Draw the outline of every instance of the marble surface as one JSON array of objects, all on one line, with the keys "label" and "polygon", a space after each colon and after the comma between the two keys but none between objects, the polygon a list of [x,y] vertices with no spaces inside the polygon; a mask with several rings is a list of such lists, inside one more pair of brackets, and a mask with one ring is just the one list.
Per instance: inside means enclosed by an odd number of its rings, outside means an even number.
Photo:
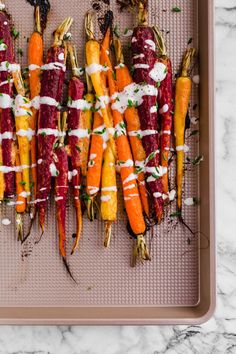
[{"label": "marble surface", "polygon": [[233,224],[235,218],[236,198],[236,191],[234,187],[236,170],[234,169],[236,158],[236,120],[234,116],[236,109],[235,91],[236,79],[236,0],[216,0],[216,86],[217,90],[216,97],[216,215],[218,247],[217,284],[217,307],[214,317],[205,324],[198,326],[122,327],[31,327],[6,326],[0,327],[0,354],[17,354],[28,353],[42,354],[47,353],[54,354],[95,354],[99,353],[108,354],[153,354],[166,353],[170,354],[197,353],[211,354],[236,353],[236,243]]}]

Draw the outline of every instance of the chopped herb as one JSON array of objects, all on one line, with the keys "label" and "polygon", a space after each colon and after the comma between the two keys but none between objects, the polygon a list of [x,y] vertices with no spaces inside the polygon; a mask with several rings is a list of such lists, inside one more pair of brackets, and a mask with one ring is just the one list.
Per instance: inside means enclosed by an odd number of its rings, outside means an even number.
[{"label": "chopped herb", "polygon": [[171,212],[170,217],[177,217],[181,216],[181,212],[179,211],[173,213],[172,214]]},{"label": "chopped herb", "polygon": [[118,163],[119,166],[125,163],[125,161],[119,160]]},{"label": "chopped herb", "polygon": [[89,195],[85,192],[81,194],[80,197],[81,200],[90,200],[91,199]]},{"label": "chopped herb", "polygon": [[56,170],[56,176],[59,176],[59,172],[60,171]]},{"label": "chopped herb", "polygon": [[126,35],[128,33],[129,29],[126,27],[124,31],[124,35]]},{"label": "chopped herb", "polygon": [[177,6],[176,6],[172,8],[172,12],[177,12],[175,13],[181,12],[181,8]]},{"label": "chopped herb", "polygon": [[103,135],[106,131],[106,127],[105,127],[100,131],[95,131],[94,134],[101,135]]},{"label": "chopped herb", "polygon": [[153,153],[149,154],[148,158],[147,156],[147,161],[149,161],[153,159],[155,155],[155,152],[151,152]]},{"label": "chopped herb", "polygon": [[138,87],[137,89],[134,90],[134,93],[138,93],[139,91]]},{"label": "chopped herb", "polygon": [[72,99],[69,95],[68,100],[68,104],[72,104]]},{"label": "chopped herb", "polygon": [[120,98],[117,96],[115,100],[118,101],[120,101]]},{"label": "chopped herb", "polygon": [[133,65],[132,65],[130,69],[131,74],[133,74],[135,69]]},{"label": "chopped herb", "polygon": [[57,149],[59,146],[59,141],[56,141],[53,147],[53,149]]},{"label": "chopped herb", "polygon": [[30,189],[34,187],[34,182],[30,182]]},{"label": "chopped herb", "polygon": [[0,93],[1,98],[3,95],[3,93]]},{"label": "chopped herb", "polygon": [[7,79],[8,83],[11,83],[11,76],[8,76]]},{"label": "chopped herb", "polygon": [[137,136],[141,141],[142,137],[140,133],[138,133]]},{"label": "chopped herb", "polygon": [[46,132],[41,132],[42,137],[43,136],[46,136]]},{"label": "chopped herb", "polygon": [[90,129],[88,129],[88,134],[91,134],[92,132],[92,130]]},{"label": "chopped herb", "polygon": [[128,108],[132,108],[133,106],[133,101],[130,99],[128,99]]},{"label": "chopped herb", "polygon": [[113,32],[118,39],[120,36],[119,32],[118,25],[114,25],[116,26],[114,27]]},{"label": "chopped herb", "polygon": [[0,45],[3,44],[3,39],[0,39]]},{"label": "chopped herb", "polygon": [[161,84],[161,82],[159,80],[156,84],[157,88],[159,88]]},{"label": "chopped herb", "polygon": [[81,148],[77,145],[76,146],[76,150],[79,152],[81,152]]},{"label": "chopped herb", "polygon": [[10,64],[7,60],[6,64],[6,68],[9,68]]},{"label": "chopped herb", "polygon": [[126,126],[125,122],[121,122],[120,121],[119,126],[124,129],[126,128]]},{"label": "chopped herb", "polygon": [[193,39],[194,38],[190,37],[187,44],[190,45],[192,43]]},{"label": "chopped herb", "polygon": [[156,179],[159,179],[160,177],[161,176],[154,174],[156,173],[152,173],[152,177]]},{"label": "chopped herb", "polygon": [[28,103],[28,100],[27,99],[23,97],[23,99],[24,103]]},{"label": "chopped herb", "polygon": [[114,80],[116,80],[116,74],[113,70],[112,75]]},{"label": "chopped herb", "polygon": [[20,183],[22,186],[26,185],[26,182],[25,181],[21,181]]},{"label": "chopped herb", "polygon": [[19,30],[18,32],[15,28],[13,28],[11,33],[12,33],[13,38],[16,39],[18,38],[20,33],[19,34]]}]

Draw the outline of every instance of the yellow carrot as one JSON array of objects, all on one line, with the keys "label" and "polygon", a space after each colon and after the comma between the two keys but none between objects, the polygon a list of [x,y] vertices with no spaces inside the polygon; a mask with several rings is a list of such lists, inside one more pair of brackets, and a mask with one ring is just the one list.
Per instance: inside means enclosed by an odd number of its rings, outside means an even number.
[{"label": "yellow carrot", "polygon": [[87,72],[90,76],[94,89],[99,101],[99,106],[105,125],[108,130],[108,134],[114,156],[116,156],[116,147],[115,143],[114,138],[110,130],[112,126],[107,110],[106,104],[104,102],[105,91],[101,76],[100,53],[100,46],[99,42],[95,40],[93,33],[92,18],[91,12],[88,12],[86,16],[86,31],[88,38],[86,45],[86,53],[87,69],[86,67]]},{"label": "yellow carrot", "polygon": [[111,234],[111,228],[112,222],[116,221],[117,213],[117,191],[116,180],[115,159],[109,142],[108,141],[107,147],[104,153],[104,157],[102,169],[101,196],[101,216],[105,223],[105,233],[104,246],[107,247],[109,246]]},{"label": "yellow carrot", "polygon": [[192,59],[195,54],[195,49],[191,48],[186,51],[183,59],[181,76],[176,80],[175,98],[174,121],[174,126],[175,142],[177,154],[177,202],[179,211],[181,211],[182,203],[182,190],[184,167],[184,154],[185,132],[185,121],[188,110],[189,103],[191,91],[191,80],[188,74],[188,72]]}]

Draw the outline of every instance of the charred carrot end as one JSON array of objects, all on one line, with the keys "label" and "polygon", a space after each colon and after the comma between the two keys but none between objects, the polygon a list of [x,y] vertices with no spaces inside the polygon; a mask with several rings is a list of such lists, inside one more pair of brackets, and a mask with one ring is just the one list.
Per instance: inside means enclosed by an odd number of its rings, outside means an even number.
[{"label": "charred carrot end", "polygon": [[67,33],[73,22],[73,18],[71,17],[67,17],[59,26],[54,33],[54,46],[60,46],[62,45],[65,34]]},{"label": "charred carrot end", "polygon": [[174,124],[175,142],[177,154],[177,203],[179,211],[181,211],[182,205],[182,189],[184,169],[184,158],[185,126],[185,121],[188,110],[189,103],[191,91],[191,80],[188,74],[189,68],[191,64],[193,58],[195,54],[195,49],[191,48],[186,51],[183,59],[181,76],[177,79],[176,84],[175,99],[174,120]]},{"label": "charred carrot end", "polygon": [[133,255],[132,264],[130,264],[134,267],[136,264],[138,259],[142,260],[140,261],[142,262],[148,260],[150,261],[151,259],[149,255],[149,252],[143,235],[137,235],[136,246],[135,244]]},{"label": "charred carrot end", "polygon": [[79,244],[80,239],[82,230],[83,220],[82,216],[81,203],[79,202],[76,206],[77,225],[77,228],[76,239],[71,252],[71,256],[75,252]]}]

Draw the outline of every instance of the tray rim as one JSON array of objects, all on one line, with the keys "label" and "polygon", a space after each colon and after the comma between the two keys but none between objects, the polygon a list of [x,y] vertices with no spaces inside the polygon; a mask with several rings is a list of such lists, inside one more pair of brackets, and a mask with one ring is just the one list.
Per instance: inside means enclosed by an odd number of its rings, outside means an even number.
[{"label": "tray rim", "polygon": [[[209,121],[209,145],[208,149],[209,155],[209,210],[210,248],[209,252],[210,264],[210,280],[209,303],[209,307],[198,316],[193,315],[201,304],[201,302],[194,307],[188,307],[193,310],[192,317],[190,313],[185,317],[166,317],[162,316],[158,317],[139,316],[140,309],[144,313],[147,307],[132,307],[137,310],[137,317],[115,317],[109,318],[102,315],[102,309],[107,307],[102,306],[98,307],[91,307],[91,309],[97,309],[100,316],[83,317],[83,318],[74,317],[71,311],[74,307],[66,308],[56,307],[54,308],[43,306],[39,309],[47,309],[47,316],[38,317],[32,314],[38,307],[31,308],[21,307],[10,307],[0,308],[0,325],[181,325],[186,325],[190,324],[195,325],[201,324],[207,321],[213,316],[216,305],[216,251],[215,228],[215,176],[214,131],[214,110],[215,76],[214,72],[215,68],[214,41],[214,5],[212,1],[206,0],[207,16],[207,29],[208,69],[207,73],[208,85],[208,101],[209,107],[208,111]],[[60,313],[63,310],[71,315],[63,317],[55,315]],[[161,310],[164,311],[172,306],[161,307]],[[149,310],[158,308],[150,305]],[[86,310],[86,307],[75,307],[80,308]],[[120,307],[108,307],[118,309]],[[5,314],[1,315],[2,309]],[[200,1],[204,4],[204,0],[198,0]]]}]

